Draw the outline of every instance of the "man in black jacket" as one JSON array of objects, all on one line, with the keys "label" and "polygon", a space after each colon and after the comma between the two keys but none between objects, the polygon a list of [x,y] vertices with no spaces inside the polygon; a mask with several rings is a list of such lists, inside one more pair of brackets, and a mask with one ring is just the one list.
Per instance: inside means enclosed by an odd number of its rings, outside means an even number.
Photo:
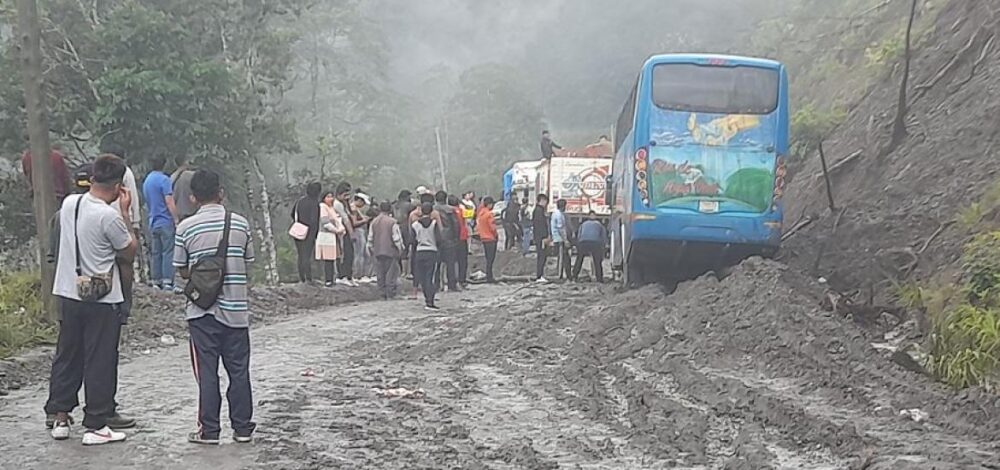
[{"label": "man in black jacket", "polygon": [[546,214],[547,206],[549,201],[547,195],[540,193],[537,197],[537,202],[532,214],[533,240],[536,247],[537,254],[536,277],[536,282],[548,282],[544,277],[544,273],[547,255],[546,250],[549,239],[549,221]]},{"label": "man in black jacket", "polygon": [[442,278],[446,273],[447,289],[452,292],[459,290],[458,281],[458,265],[457,250],[459,246],[459,229],[458,224],[462,222],[457,219],[454,206],[448,204],[448,194],[444,191],[438,191],[435,195],[435,204],[432,208],[440,215],[441,225],[441,246],[439,246],[440,265],[435,280],[439,286],[442,282]]},{"label": "man in black jacket", "polygon": [[551,159],[555,154],[554,149],[562,149],[562,147],[556,143],[552,141],[550,134],[548,130],[544,130],[542,133],[541,143],[540,144],[542,156],[542,159]]},{"label": "man in black jacket", "polygon": [[521,207],[516,198],[516,196],[512,196],[503,211],[502,215],[502,219],[505,237],[504,251],[509,251],[514,247],[522,234],[522,230],[519,225]]}]

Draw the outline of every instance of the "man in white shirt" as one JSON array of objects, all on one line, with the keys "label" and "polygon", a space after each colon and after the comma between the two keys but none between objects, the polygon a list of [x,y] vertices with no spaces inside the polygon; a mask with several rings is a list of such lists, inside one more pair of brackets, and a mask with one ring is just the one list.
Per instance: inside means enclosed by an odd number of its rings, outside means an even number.
[{"label": "man in white shirt", "polygon": [[[109,429],[108,422],[115,414],[114,398],[117,385],[118,344],[122,320],[121,305],[125,300],[120,280],[119,259],[130,263],[137,250],[137,242],[131,234],[131,221],[128,215],[132,196],[124,187],[125,162],[115,155],[103,155],[94,162],[91,190],[85,194],[66,197],[60,212],[60,243],[53,292],[60,302],[62,316],[56,354],[53,360],[46,412],[56,416],[51,435],[58,440],[68,439],[70,432],[70,413],[77,403],[77,396],[81,373],[85,391],[84,445],[98,445],[125,440],[126,434]],[[109,291],[98,299],[82,300],[80,287],[90,278],[102,277],[110,274]],[[117,200],[118,209],[110,204]]]}]

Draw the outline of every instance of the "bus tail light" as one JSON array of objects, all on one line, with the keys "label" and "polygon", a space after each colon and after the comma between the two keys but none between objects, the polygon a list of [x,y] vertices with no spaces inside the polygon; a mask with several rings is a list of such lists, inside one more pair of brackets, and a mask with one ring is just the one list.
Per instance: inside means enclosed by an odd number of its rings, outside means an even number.
[{"label": "bus tail light", "polygon": [[649,154],[647,148],[641,147],[636,151],[634,160],[635,170],[636,185],[643,204],[648,207],[651,203],[649,195],[647,175],[649,170]]},{"label": "bus tail light", "polygon": [[772,210],[777,210],[777,205],[781,200],[784,194],[786,181],[787,170],[784,156],[778,156],[777,159],[775,171],[775,175]]}]

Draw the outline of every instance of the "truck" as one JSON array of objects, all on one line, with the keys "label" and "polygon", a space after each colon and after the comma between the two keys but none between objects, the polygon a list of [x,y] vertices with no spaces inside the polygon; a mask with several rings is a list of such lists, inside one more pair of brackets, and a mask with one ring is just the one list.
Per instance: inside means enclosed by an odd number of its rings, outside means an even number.
[{"label": "truck", "polygon": [[602,137],[601,141],[580,149],[564,149],[557,151],[555,157],[541,161],[537,171],[536,194],[543,193],[549,196],[549,212],[555,211],[558,200],[567,200],[566,216],[571,225],[576,226],[593,210],[599,219],[606,222],[610,218],[611,208],[606,197],[607,183],[611,170],[613,159],[613,150],[611,142]]}]

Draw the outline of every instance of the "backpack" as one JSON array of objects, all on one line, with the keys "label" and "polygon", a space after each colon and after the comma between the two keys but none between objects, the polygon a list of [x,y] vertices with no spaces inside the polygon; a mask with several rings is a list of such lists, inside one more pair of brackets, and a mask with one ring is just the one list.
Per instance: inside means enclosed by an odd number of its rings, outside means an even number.
[{"label": "backpack", "polygon": [[453,208],[450,210],[446,210],[452,206],[442,206],[438,211],[441,221],[442,238],[447,245],[451,246],[457,243],[459,236],[458,219]]},{"label": "backpack", "polygon": [[225,223],[221,240],[215,255],[200,259],[191,266],[189,279],[184,291],[185,296],[195,305],[204,310],[208,309],[217,302],[223,288],[231,222],[231,213],[227,211],[225,215]]}]

